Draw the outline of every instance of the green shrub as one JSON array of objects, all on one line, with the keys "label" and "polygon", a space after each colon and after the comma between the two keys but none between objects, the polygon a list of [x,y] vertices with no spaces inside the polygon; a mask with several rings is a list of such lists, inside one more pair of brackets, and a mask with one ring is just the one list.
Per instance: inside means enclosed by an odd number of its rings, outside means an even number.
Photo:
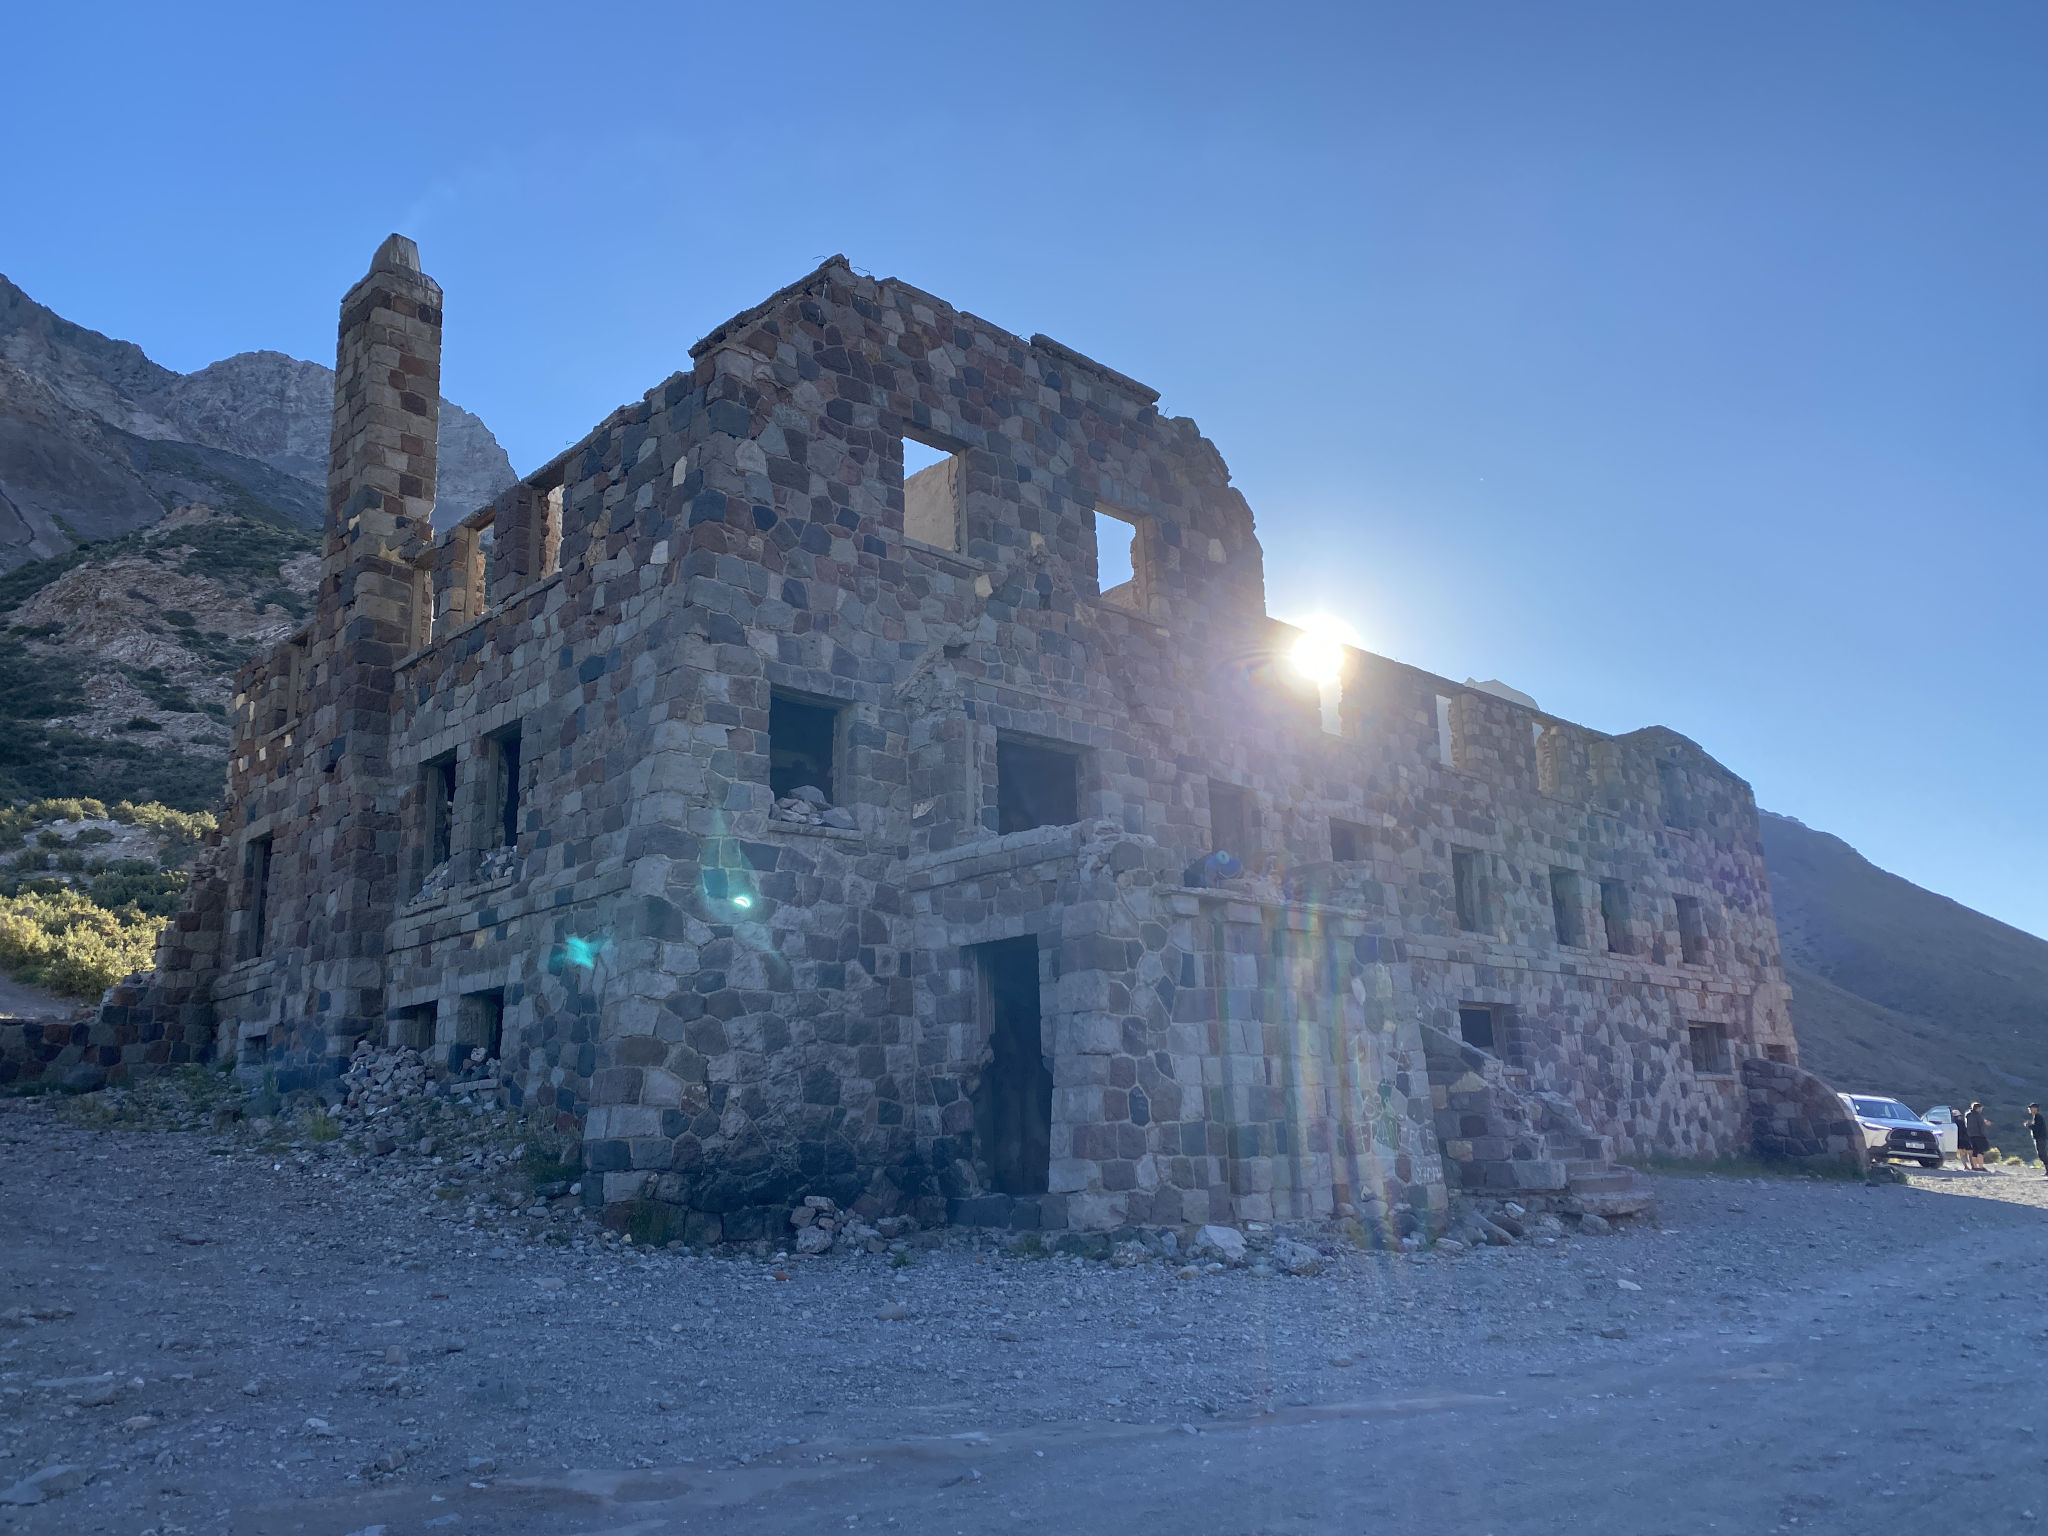
[{"label": "green shrub", "polygon": [[166,856],[180,853],[198,844],[207,835],[218,829],[218,817],[211,811],[185,812],[157,803],[136,805],[124,800],[102,813],[117,821],[148,828],[164,839]]},{"label": "green shrub", "polygon": [[64,995],[93,998],[126,975],[151,967],[157,940],[168,918],[143,913],[132,905],[112,912],[77,891],[56,888],[0,897],[0,965],[20,979]]}]

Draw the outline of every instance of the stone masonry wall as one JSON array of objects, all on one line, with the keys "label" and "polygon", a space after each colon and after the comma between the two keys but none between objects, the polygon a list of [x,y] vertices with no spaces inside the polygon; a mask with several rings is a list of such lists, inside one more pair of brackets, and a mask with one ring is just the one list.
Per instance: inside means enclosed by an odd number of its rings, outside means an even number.
[{"label": "stone masonry wall", "polygon": [[[1354,1215],[1392,1233],[1434,1221],[1446,1198],[1420,1029],[1457,1033],[1460,1006],[1495,1008],[1504,1059],[1622,1149],[1714,1154],[1747,1139],[1738,1064],[1793,1043],[1749,790],[1684,738],[1656,729],[1613,739],[1381,658],[1350,652],[1333,719],[1285,663],[1294,632],[1267,617],[1254,520],[1213,446],[1146,388],[1044,337],[1021,338],[902,283],[860,277],[836,259],[698,343],[691,365],[433,545],[415,539],[405,398],[386,403],[398,476],[350,540],[333,533],[320,615],[308,633],[247,670],[224,843],[238,872],[268,836],[272,911],[257,946],[247,873],[226,879],[233,958],[210,990],[227,1034],[287,1073],[321,1071],[364,1032],[450,1049],[497,1031],[521,1102],[584,1134],[590,1191],[620,1215],[657,1201],[694,1235],[762,1235],[807,1193],[855,1207],[1086,1226]],[[985,945],[1025,938],[1039,955],[1040,1050],[1053,1082],[1045,1190],[1003,1190],[976,1109],[993,1056]],[[775,701],[831,711],[833,827],[772,818],[770,721]],[[953,547],[904,535],[904,440],[952,453]],[[1018,749],[1072,777],[1058,824],[1015,826]],[[1095,573],[1098,510],[1132,531],[1135,579],[1105,595]],[[428,311],[429,281],[382,252],[369,284]],[[1212,787],[1242,799],[1235,863],[1204,861],[1220,835]],[[337,506],[354,506],[370,483],[337,422]],[[1577,919],[1558,926],[1553,870],[1576,882]],[[1698,904],[1705,942],[1681,943],[1679,898]],[[1603,920],[1599,881],[1625,886],[1627,914]],[[1700,1054],[1695,1024],[1726,1050]]]},{"label": "stone masonry wall", "polygon": [[1835,1091],[1817,1076],[1791,1064],[1753,1057],[1742,1062],[1742,1077],[1747,1102],[1752,1150],[1764,1157],[1806,1163],[1833,1163],[1861,1167],[1868,1163],[1863,1133]]}]

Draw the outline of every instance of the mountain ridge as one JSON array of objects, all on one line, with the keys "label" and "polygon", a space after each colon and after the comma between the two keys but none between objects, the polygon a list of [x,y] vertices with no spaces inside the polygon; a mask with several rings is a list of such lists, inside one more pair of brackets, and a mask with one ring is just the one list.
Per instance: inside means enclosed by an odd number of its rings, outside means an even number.
[{"label": "mountain ridge", "polygon": [[1763,812],[1760,823],[1802,1062],[1839,1089],[1886,1092],[1905,1097],[1916,1110],[1938,1103],[1985,1101],[2012,1148],[2024,1104],[2048,1091],[2048,942],[1871,864],[1846,841],[1790,817]]},{"label": "mountain ridge", "polygon": [[[276,351],[240,352],[185,375],[153,362],[140,347],[66,320],[0,275],[0,569],[144,526],[189,497],[165,493],[136,464],[177,454],[135,445],[163,443],[206,452],[214,477],[317,528],[324,500],[333,389],[332,369]],[[479,418],[444,399],[441,403],[435,521],[443,529],[490,499],[517,477],[503,449]],[[290,478],[315,492],[312,501],[287,493],[253,465]]]}]

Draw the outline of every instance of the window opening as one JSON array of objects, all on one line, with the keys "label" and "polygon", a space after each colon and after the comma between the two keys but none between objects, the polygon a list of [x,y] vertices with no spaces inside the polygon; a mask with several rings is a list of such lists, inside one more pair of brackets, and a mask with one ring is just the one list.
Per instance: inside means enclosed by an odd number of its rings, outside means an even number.
[{"label": "window opening", "polygon": [[1437,748],[1440,761],[1445,767],[1454,766],[1454,746],[1451,713],[1451,700],[1448,696],[1435,695],[1435,718],[1437,737]]},{"label": "window opening", "polygon": [[520,723],[516,722],[488,739],[489,794],[486,806],[486,842],[495,846],[516,847],[519,827],[522,731]]},{"label": "window opening", "polygon": [[1557,940],[1562,946],[1583,947],[1585,943],[1585,925],[1580,883],[1577,871],[1553,867],[1549,872],[1550,894]]},{"label": "window opening", "polygon": [[1135,610],[1142,608],[1137,576],[1137,542],[1139,530],[1135,519],[1126,514],[1098,505],[1094,514],[1098,593],[1104,601]]},{"label": "window opening", "polygon": [[1695,1072],[1703,1074],[1725,1074],[1730,1070],[1727,1039],[1724,1026],[1717,1023],[1693,1023],[1687,1028],[1691,1063]]},{"label": "window opening", "polygon": [[262,954],[266,943],[270,904],[270,884],[273,850],[273,836],[266,834],[250,840],[246,846],[245,863],[249,894],[249,926],[245,952],[245,958],[259,958]]},{"label": "window opening", "polygon": [[1605,930],[1606,946],[1610,952],[1625,954],[1633,952],[1633,942],[1630,934],[1631,906],[1628,889],[1625,883],[1617,880],[1603,880],[1599,882],[1601,913]]},{"label": "window opening", "polygon": [[1460,929],[1470,932],[1484,931],[1484,908],[1478,851],[1454,850],[1452,854],[1452,867],[1457,924]]},{"label": "window opening", "polygon": [[1562,730],[1555,726],[1542,726],[1537,733],[1536,748],[1539,791],[1555,796],[1561,794],[1562,770],[1565,744]]},{"label": "window opening", "polygon": [[1708,942],[1701,901],[1697,897],[1679,896],[1675,899],[1683,960],[1687,964],[1705,964],[1708,960]]},{"label": "window opening", "polygon": [[1359,862],[1364,860],[1367,843],[1366,829],[1360,825],[1333,819],[1330,823],[1330,835],[1333,861],[1342,862]]},{"label": "window opening", "polygon": [[1465,1043],[1490,1052],[1496,1051],[1495,1011],[1491,1007],[1467,1005],[1459,1009],[1460,1034]]},{"label": "window opening", "polygon": [[902,441],[904,500],[904,531],[906,538],[948,550],[959,549],[966,481],[965,452],[905,437]]},{"label": "window opening", "polygon": [[997,790],[998,832],[1006,834],[1042,826],[1067,826],[1079,821],[1079,761],[1076,753],[999,736],[997,746]]},{"label": "window opening", "polygon": [[[460,999],[456,1023],[456,1037],[449,1045],[446,1064],[452,1072],[473,1060],[482,1061],[499,1058],[501,1054],[504,1010],[504,989],[500,987],[464,994]],[[483,1052],[481,1058],[474,1055],[479,1049]]]},{"label": "window opening", "polygon": [[1211,779],[1208,783],[1212,851],[1232,854],[1241,862],[1248,862],[1254,850],[1253,819],[1249,793],[1240,787]]},{"label": "window opening", "polygon": [[1677,829],[1689,829],[1693,825],[1686,789],[1686,777],[1681,764],[1668,759],[1658,759],[1657,763],[1663,802],[1663,818],[1666,826]]},{"label": "window opening", "polygon": [[778,693],[771,693],[769,735],[770,790],[777,799],[787,798],[800,788],[811,787],[821,793],[828,805],[836,803],[833,768],[838,714],[837,707],[815,703]]},{"label": "window opening", "polygon": [[452,857],[457,777],[456,755],[451,752],[427,764],[423,770],[423,791],[425,800],[427,834],[426,863],[428,872],[447,862]]},{"label": "window opening", "polygon": [[1774,1044],[1766,1046],[1765,1050],[1766,1058],[1772,1062],[1790,1064],[1790,1052],[1788,1047]]},{"label": "window opening", "polygon": [[439,1006],[437,1001],[400,1009],[393,1020],[391,1045],[398,1048],[409,1048],[422,1053],[430,1050],[436,1038]]},{"label": "window opening", "polygon": [[970,951],[977,979],[981,1016],[988,1030],[990,1057],[974,1093],[976,1134],[996,1192],[1014,1195],[1044,1194],[1048,1188],[1053,1078],[1044,1053],[1038,939],[1033,935],[974,946]]}]

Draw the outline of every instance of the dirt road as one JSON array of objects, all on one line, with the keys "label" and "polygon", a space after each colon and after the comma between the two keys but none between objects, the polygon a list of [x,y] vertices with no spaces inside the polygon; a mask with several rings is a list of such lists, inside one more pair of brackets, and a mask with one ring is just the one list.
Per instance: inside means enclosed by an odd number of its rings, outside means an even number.
[{"label": "dirt road", "polygon": [[67,1123],[49,1101],[0,1101],[0,1489],[60,1465],[41,1503],[0,1506],[0,1531],[11,1533],[460,1533],[1147,1528],[1208,1532],[1376,1531],[1392,1520],[1451,1534],[1863,1531],[1873,1523],[2026,1531],[2048,1516],[2048,1435],[2033,1429],[2048,1391],[2048,1182],[2037,1174],[1915,1176],[1911,1187],[1663,1179],[1661,1229],[1444,1257],[1352,1254],[1314,1278],[1001,1257],[966,1233],[911,1255],[769,1260],[623,1252],[589,1230],[447,1198],[448,1168],[402,1153],[381,1160]]}]

